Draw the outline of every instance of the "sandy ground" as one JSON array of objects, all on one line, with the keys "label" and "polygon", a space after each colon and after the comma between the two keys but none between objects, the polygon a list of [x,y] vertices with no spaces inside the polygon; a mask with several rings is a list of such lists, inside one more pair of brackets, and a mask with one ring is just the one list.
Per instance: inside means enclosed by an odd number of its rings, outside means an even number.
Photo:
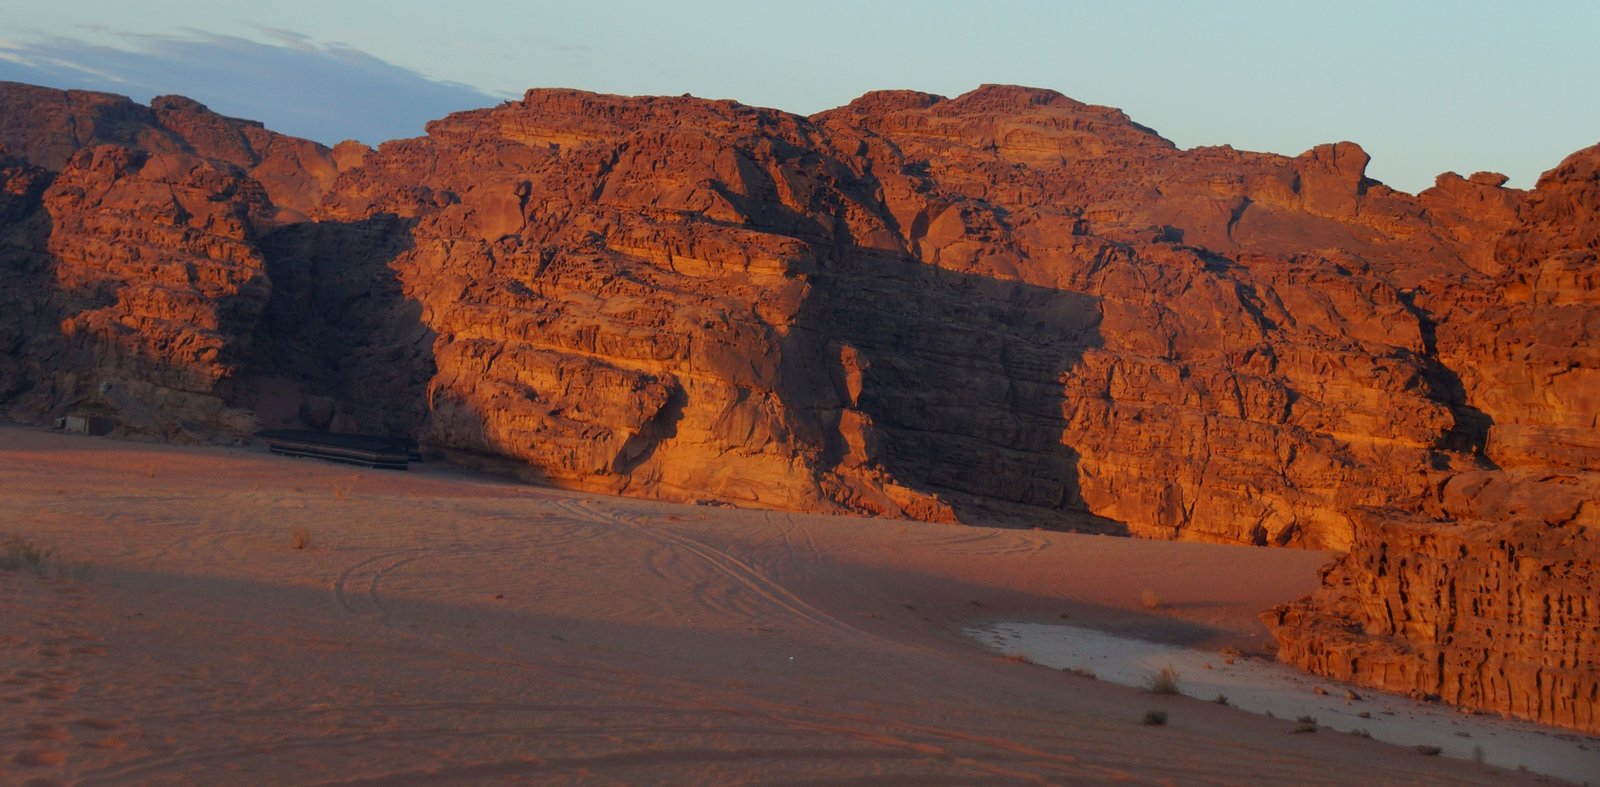
[{"label": "sandy ground", "polygon": [[1240,657],[1137,639],[1066,624],[998,623],[967,629],[968,634],[1004,654],[1014,654],[1035,663],[1129,686],[1147,686],[1166,669],[1174,676],[1175,690],[1188,696],[1225,702],[1243,709],[1284,719],[1314,719],[1297,727],[1307,734],[1329,730],[1359,734],[1405,746],[1436,746],[1442,755],[1531,770],[1577,783],[1600,779],[1600,738],[1553,727],[1486,714],[1466,714],[1447,704],[1426,702],[1322,678],[1273,660]]},{"label": "sandy ground", "polygon": [[[0,783],[156,784],[673,783],[931,784],[1156,782],[1190,784],[1525,783],[1536,777],[1345,735],[1291,734],[1294,722],[1074,676],[998,655],[960,633],[994,621],[1063,622],[1194,647],[1262,649],[1266,635],[1254,614],[1310,590],[1326,554],[670,505],[584,495],[487,480],[426,466],[410,472],[370,471],[246,450],[186,449],[0,427],[0,535],[20,535],[88,568],[80,580],[0,573]],[[1165,727],[1138,723],[1152,707],[1170,712]],[[1155,612],[1140,605],[1146,589],[1163,599]],[[291,548],[297,528],[310,538],[305,549]]]}]

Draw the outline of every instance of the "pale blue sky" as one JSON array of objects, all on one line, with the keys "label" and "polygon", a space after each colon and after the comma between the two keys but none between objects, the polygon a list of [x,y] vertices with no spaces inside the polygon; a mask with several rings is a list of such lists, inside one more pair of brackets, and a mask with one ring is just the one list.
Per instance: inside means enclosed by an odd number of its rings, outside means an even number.
[{"label": "pale blue sky", "polygon": [[261,120],[276,129],[331,142],[350,136],[369,142],[421,133],[424,120],[519,94],[530,86],[562,86],[628,94],[693,94],[810,113],[839,105],[871,89],[910,88],[953,96],[989,81],[1053,88],[1080,100],[1116,106],[1184,147],[1223,143],[1293,155],[1321,142],[1354,139],[1374,156],[1368,174],[1409,192],[1427,187],[1440,171],[1501,170],[1524,188],[1573,150],[1600,142],[1600,43],[1600,2],[1249,2],[1152,0],[943,2],[813,0],[805,4],[704,0],[677,2],[378,2],[287,0],[247,5],[179,0],[8,2],[0,12],[0,78],[114,90],[144,101],[158,93],[184,93],[226,113]]}]

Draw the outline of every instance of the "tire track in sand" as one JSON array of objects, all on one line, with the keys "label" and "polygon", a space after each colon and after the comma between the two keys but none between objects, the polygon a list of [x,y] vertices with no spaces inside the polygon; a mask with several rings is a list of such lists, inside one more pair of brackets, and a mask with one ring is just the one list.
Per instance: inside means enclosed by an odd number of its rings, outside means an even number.
[{"label": "tire track in sand", "polygon": [[[854,626],[827,613],[808,602],[760,570],[730,553],[668,528],[658,527],[603,507],[599,500],[584,498],[573,502],[573,509],[592,517],[615,523],[666,547],[692,556],[779,612],[801,622],[843,637],[869,640],[896,650],[905,650],[906,645]],[[736,609],[723,611],[748,612]],[[703,594],[697,590],[697,598]]]},{"label": "tire track in sand", "polygon": [[332,586],[337,605],[349,614],[376,620],[386,626],[394,626],[390,610],[384,605],[378,588],[386,576],[403,566],[418,560],[426,551],[418,549],[385,552],[358,562],[343,570]]}]

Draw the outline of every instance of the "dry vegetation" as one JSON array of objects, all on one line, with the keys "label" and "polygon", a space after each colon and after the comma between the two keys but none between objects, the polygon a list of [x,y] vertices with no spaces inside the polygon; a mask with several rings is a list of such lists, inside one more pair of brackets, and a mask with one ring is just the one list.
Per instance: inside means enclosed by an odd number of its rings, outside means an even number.
[{"label": "dry vegetation", "polygon": [[68,562],[60,558],[54,548],[43,547],[19,537],[11,536],[0,542],[0,571],[31,574],[42,579],[80,579],[86,573],[86,566]]},{"label": "dry vegetation", "polygon": [[1151,675],[1146,682],[1146,688],[1151,693],[1159,695],[1174,695],[1179,694],[1179,673],[1170,666],[1166,666],[1156,673]]}]

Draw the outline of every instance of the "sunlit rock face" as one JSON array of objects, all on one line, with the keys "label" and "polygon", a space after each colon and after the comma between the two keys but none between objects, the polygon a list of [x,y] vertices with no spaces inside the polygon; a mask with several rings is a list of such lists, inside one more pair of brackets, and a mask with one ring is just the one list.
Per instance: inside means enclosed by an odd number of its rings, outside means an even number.
[{"label": "sunlit rock face", "polygon": [[587,489],[772,507],[1079,526],[1215,541],[1347,547],[1358,506],[1420,511],[1454,473],[1526,464],[1588,470],[1595,462],[1592,238],[1570,232],[1588,219],[1581,187],[1593,157],[1576,156],[1531,195],[1503,188],[1500,176],[1447,174],[1415,198],[1365,178],[1366,152],[1345,141],[1289,158],[1224,149],[1180,150],[1120,112],[1029,87],[987,86],[955,99],[889,90],[811,118],[724,102],[531,90],[522,100],[437,120],[424,138],[326,150],[170,97],[143,107],[113,96],[10,85],[0,134],[11,164],[6,213],[13,340],[6,385],[14,414],[41,418],[72,408],[103,408],[131,432],[193,438],[243,435],[260,421],[410,434],[457,457]]},{"label": "sunlit rock face", "polygon": [[[410,434],[455,456],[563,484],[633,494],[780,508],[1100,528],[1150,536],[1346,548],[1358,506],[1421,511],[1451,475],[1506,465],[1593,466],[1592,270],[1565,228],[1585,218],[1576,195],[1508,190],[1497,175],[1441,176],[1436,187],[1412,197],[1365,178],[1366,154],[1354,143],[1325,144],[1294,158],[1213,148],[1184,151],[1119,112],[1035,89],[991,85],[952,100],[908,91],[874,93],[813,118],[695,98],[623,98],[554,90],[433,122],[423,138],[326,150],[168,96],[143,107],[113,96],[8,85],[1,136],[14,172],[7,211],[12,341],[6,389],[18,418],[91,407],[118,417],[124,431],[190,439],[243,435],[259,423]],[[1565,165],[1565,181],[1582,181],[1583,157]]]},{"label": "sunlit rock face", "polygon": [[1600,481],[1596,420],[1600,362],[1600,158],[1599,146],[1575,154],[1547,174],[1519,206],[1519,220],[1492,245],[1489,287],[1467,279],[1436,297],[1448,312],[1436,331],[1441,357],[1461,375],[1464,399],[1480,410],[1486,429],[1483,460],[1491,469],[1449,475],[1418,509],[1368,510],[1357,517],[1356,538],[1315,595],[1266,615],[1280,643],[1280,658],[1319,673],[1592,732],[1600,731]]},{"label": "sunlit rock face", "polygon": [[812,117],[695,98],[625,98],[554,89],[432,122],[423,138],[325,148],[167,96],[143,107],[116,96],[3,84],[0,94],[0,404],[13,420],[102,415],[123,435],[192,441],[241,440],[263,425],[407,435],[454,460],[571,487],[676,500],[1346,550],[1318,596],[1272,615],[1285,657],[1313,670],[1593,729],[1593,530],[1600,443],[1599,150],[1579,151],[1525,193],[1494,173],[1448,174],[1414,197],[1366,178],[1367,153],[1345,141],[1289,157],[1216,148],[1181,149],[1122,114],[1041,89],[990,85],[954,99],[907,91],[878,92]]},{"label": "sunlit rock face", "polygon": [[1591,732],[1600,732],[1600,630],[1595,591],[1600,560],[1600,486],[1593,473],[1551,475],[1542,470],[1467,474],[1453,478],[1446,494],[1461,507],[1446,506],[1447,520],[1376,510],[1357,518],[1357,535],[1350,552],[1327,570],[1323,588],[1309,598],[1274,610],[1264,617],[1280,642],[1279,659],[1331,677]]}]

